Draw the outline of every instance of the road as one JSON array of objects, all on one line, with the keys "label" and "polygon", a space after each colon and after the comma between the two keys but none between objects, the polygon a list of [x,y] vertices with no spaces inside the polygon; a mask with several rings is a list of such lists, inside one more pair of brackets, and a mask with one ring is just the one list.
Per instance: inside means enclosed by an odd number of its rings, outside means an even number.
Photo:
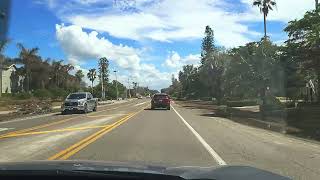
[{"label": "road", "polygon": [[88,113],[89,114],[55,115],[4,122],[0,122],[0,161],[4,161],[55,160],[64,160],[68,159],[85,160],[139,162],[170,166],[209,166],[232,165],[247,165],[267,170],[297,179],[320,179],[320,144],[290,137],[281,134],[236,123],[224,118],[203,116],[204,110],[186,107],[173,102],[171,110],[150,110],[150,99],[142,99],[99,107],[98,112]]}]

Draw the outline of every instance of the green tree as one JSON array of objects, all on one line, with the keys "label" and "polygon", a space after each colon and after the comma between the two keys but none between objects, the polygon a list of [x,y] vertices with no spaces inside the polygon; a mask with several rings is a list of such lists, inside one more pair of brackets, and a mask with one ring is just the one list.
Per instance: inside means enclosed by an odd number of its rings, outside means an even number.
[{"label": "green tree", "polygon": [[212,29],[208,26],[206,26],[205,33],[205,37],[203,38],[201,50],[201,65],[199,68],[199,79],[202,83],[203,84],[199,84],[202,89],[208,89],[207,93],[201,95],[207,96],[214,97],[218,100],[218,103],[222,98],[222,84],[223,66],[223,62],[221,59],[221,55],[222,53],[218,51],[214,44],[214,34]]},{"label": "green tree", "polygon": [[320,39],[319,35],[320,27],[320,11],[318,7],[317,9],[312,11],[306,12],[303,18],[298,20],[290,21],[288,25],[285,29],[289,36],[289,38],[286,42],[286,46],[290,47],[295,48],[291,55],[295,58],[299,59],[302,65],[303,69],[314,72],[316,75],[317,80],[318,102],[320,102],[319,94],[320,88]]},{"label": "green tree", "polygon": [[38,55],[39,48],[34,48],[28,49],[24,47],[21,43],[18,43],[17,45],[20,50],[19,57],[24,65],[25,72],[26,86],[26,91],[29,92],[30,90],[31,73],[31,64],[38,59]]},{"label": "green tree", "polygon": [[78,70],[75,74],[75,76],[79,82],[79,85],[81,83],[82,79],[84,76],[84,75],[82,70]]},{"label": "green tree", "polygon": [[109,64],[109,60],[108,62],[107,58],[104,57],[99,59],[99,75],[101,86],[102,99],[106,98],[105,97],[105,93],[108,81],[109,81],[109,69],[108,71]]},{"label": "green tree", "polygon": [[205,36],[202,41],[201,58],[201,63],[202,65],[206,62],[205,61],[212,58],[216,48],[214,44],[214,33],[210,26],[206,26],[205,31]]},{"label": "green tree", "polygon": [[253,5],[258,7],[259,8],[261,13],[263,13],[264,19],[264,37],[266,40],[267,36],[267,26],[266,22],[267,14],[268,16],[270,10],[274,10],[272,9],[276,6],[276,2],[272,0],[254,0]]},{"label": "green tree", "polygon": [[94,89],[93,85],[94,81],[96,78],[96,69],[90,69],[88,73],[87,74],[88,79],[91,81],[92,95],[94,93]]}]

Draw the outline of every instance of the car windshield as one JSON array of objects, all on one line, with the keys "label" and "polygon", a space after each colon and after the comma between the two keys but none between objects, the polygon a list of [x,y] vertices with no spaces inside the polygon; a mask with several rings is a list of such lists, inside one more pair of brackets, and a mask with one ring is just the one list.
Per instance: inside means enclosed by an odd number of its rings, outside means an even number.
[{"label": "car windshield", "polygon": [[86,98],[86,94],[71,94],[66,98],[69,99],[82,99]]},{"label": "car windshield", "polygon": [[[212,167],[249,166],[296,179],[320,180],[320,0],[36,0],[0,0],[0,162],[62,161],[75,160],[129,163],[146,167],[160,166],[171,167]],[[0,175],[3,168],[0,163]]]}]

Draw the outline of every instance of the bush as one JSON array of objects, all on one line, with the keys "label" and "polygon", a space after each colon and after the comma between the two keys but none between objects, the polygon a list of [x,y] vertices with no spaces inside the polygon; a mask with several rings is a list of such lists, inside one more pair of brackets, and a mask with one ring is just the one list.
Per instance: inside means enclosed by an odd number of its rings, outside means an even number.
[{"label": "bush", "polygon": [[18,93],[14,95],[15,98],[20,100],[24,99],[28,99],[32,97],[32,94],[31,94],[27,92],[20,92],[22,93]]},{"label": "bush", "polygon": [[52,98],[57,99],[64,99],[69,93],[69,92],[63,89],[59,88],[54,88],[56,89],[51,89],[50,92],[51,92]]},{"label": "bush", "polygon": [[226,101],[226,105],[229,107],[236,107],[249,106],[253,106],[258,104],[256,100],[242,100],[240,101]]},{"label": "bush", "polygon": [[45,89],[37,89],[39,90],[35,90],[33,93],[34,96],[40,99],[48,99],[52,97],[52,96],[51,92]]}]

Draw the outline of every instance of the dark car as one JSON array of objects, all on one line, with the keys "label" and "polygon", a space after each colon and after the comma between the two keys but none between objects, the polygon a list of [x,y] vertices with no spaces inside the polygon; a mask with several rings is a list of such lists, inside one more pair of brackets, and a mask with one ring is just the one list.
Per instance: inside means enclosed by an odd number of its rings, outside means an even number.
[{"label": "dark car", "polygon": [[170,110],[170,99],[169,95],[162,93],[158,94],[155,94],[152,99],[151,102],[151,109],[160,108],[167,108],[165,109]]}]

